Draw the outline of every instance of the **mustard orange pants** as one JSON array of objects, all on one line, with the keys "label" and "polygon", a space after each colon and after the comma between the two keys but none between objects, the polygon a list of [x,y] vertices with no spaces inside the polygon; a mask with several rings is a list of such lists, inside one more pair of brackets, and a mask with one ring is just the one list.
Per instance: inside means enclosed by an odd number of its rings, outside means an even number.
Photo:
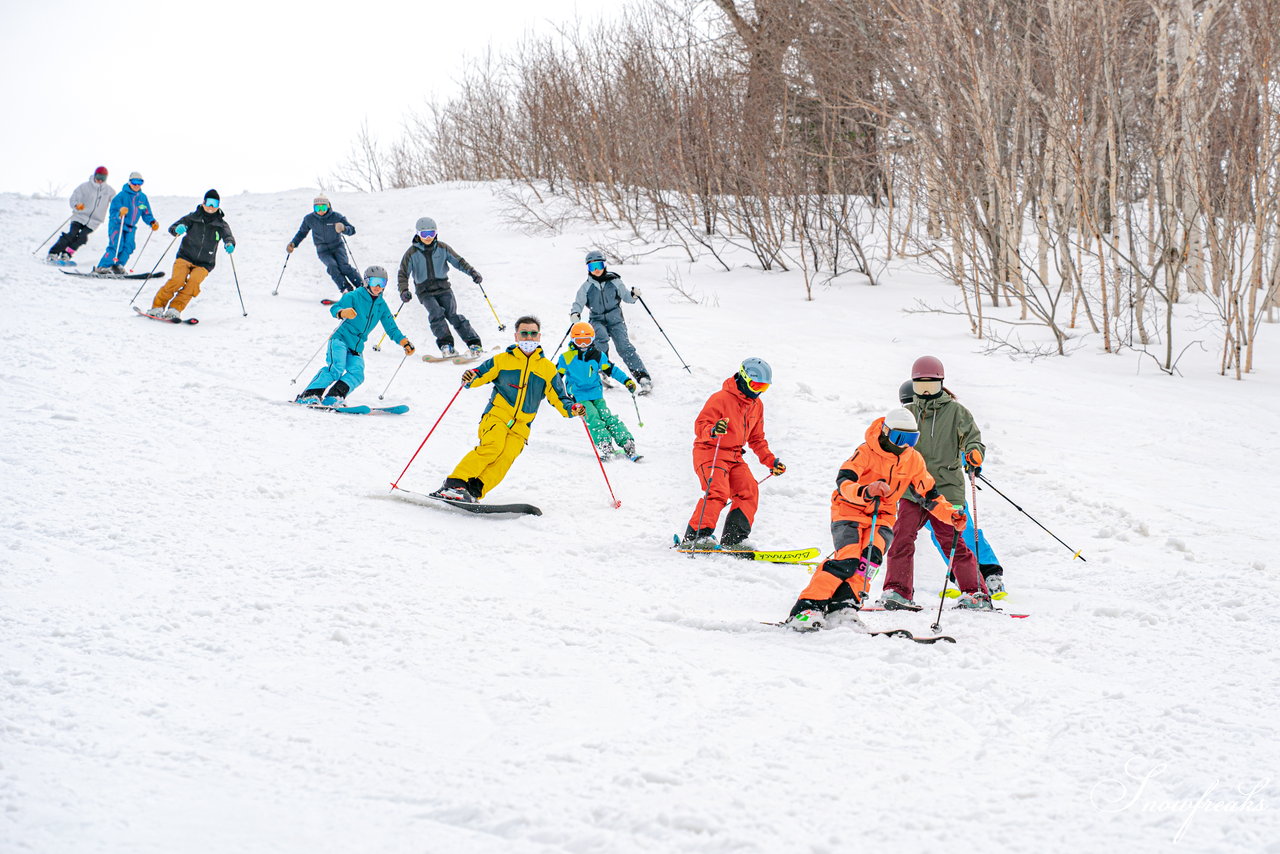
[{"label": "mustard orange pants", "polygon": [[185,310],[187,306],[200,292],[200,285],[211,272],[206,268],[195,265],[183,259],[175,259],[171,277],[159,290],[153,300],[153,309],[167,306],[180,312]]}]

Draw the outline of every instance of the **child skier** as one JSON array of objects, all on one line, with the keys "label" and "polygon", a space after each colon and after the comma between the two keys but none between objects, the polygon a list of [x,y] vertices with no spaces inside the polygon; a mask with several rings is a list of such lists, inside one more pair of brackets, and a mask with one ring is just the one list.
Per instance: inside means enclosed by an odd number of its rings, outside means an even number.
[{"label": "child skier", "polygon": [[98,264],[92,271],[97,274],[125,275],[126,271],[124,266],[135,249],[135,229],[140,218],[155,231],[160,227],[151,210],[148,197],[142,192],[143,178],[137,171],[130,173],[129,182],[112,200],[110,207],[111,219],[109,225],[108,244]]},{"label": "child skier", "polygon": [[[914,401],[906,407],[918,420],[921,436],[916,448],[923,458],[938,490],[950,504],[963,507],[965,498],[961,463],[967,468],[981,465],[985,448],[972,414],[943,389],[944,372],[942,363],[934,356],[922,356],[912,366]],[[888,567],[881,601],[887,609],[919,610],[920,606],[913,601],[915,540],[921,527],[930,520],[921,494],[910,492],[901,502],[887,558]],[[983,583],[974,554],[962,539],[956,542],[952,571],[961,591],[956,607],[980,610],[992,610],[991,598]],[[953,535],[946,523],[935,520],[931,524],[950,554]]]},{"label": "child skier", "polygon": [[462,374],[462,384],[469,389],[493,382],[493,393],[478,426],[479,444],[462,459],[433,496],[473,504],[500,483],[528,442],[539,405],[545,397],[564,417],[585,415],[585,408],[569,397],[553,364],[543,356],[540,346],[540,321],[534,316],[522,316],[516,321],[515,344]]},{"label": "child skier", "polygon": [[428,312],[429,325],[443,358],[456,355],[454,340],[449,328],[450,323],[468,347],[473,356],[482,352],[483,346],[480,338],[466,318],[457,311],[456,299],[448,278],[448,267],[452,266],[471,278],[478,286],[484,277],[448,245],[437,239],[437,226],[434,219],[424,216],[417,220],[411,244],[402,257],[398,273],[397,282],[402,302],[409,302],[413,297],[410,288],[410,274],[419,300]]},{"label": "child skier", "polygon": [[233,254],[235,247],[235,239],[220,207],[220,197],[215,188],[205,192],[203,202],[168,228],[170,234],[183,237],[176,256],[171,277],[155,294],[152,307],[146,313],[155,317],[180,318],[181,313],[200,292],[200,285],[215,266],[217,244],[221,240],[227,254]]},{"label": "child skier", "polygon": [[612,364],[600,350],[592,346],[595,336],[594,328],[587,322],[577,322],[570,329],[570,343],[566,352],[559,357],[556,367],[559,374],[565,377],[567,390],[573,399],[585,407],[585,418],[593,440],[603,459],[619,453],[635,457],[635,443],[632,435],[620,419],[612,413],[604,399],[601,377],[605,375],[622,382],[629,391],[635,394],[636,384],[619,366]]},{"label": "child skier", "polygon": [[76,251],[86,243],[89,234],[101,224],[106,217],[111,200],[116,192],[106,181],[109,172],[105,166],[99,166],[94,172],[90,180],[83,183],[74,190],[69,200],[72,211],[70,226],[48,250],[47,261],[56,264],[69,262]]},{"label": "child skier", "polygon": [[356,229],[343,215],[333,210],[329,198],[322,193],[313,199],[313,211],[305,216],[296,234],[286,247],[286,251],[291,254],[306,236],[311,233],[317,255],[341,293],[354,292],[362,283],[360,275],[349,259],[342,235],[355,235]]},{"label": "child skier", "polygon": [[614,339],[620,356],[639,384],[639,394],[648,394],[652,388],[652,380],[635,348],[630,341],[627,325],[621,309],[622,302],[635,303],[640,294],[639,288],[627,288],[618,274],[607,271],[603,254],[593,250],[585,255],[589,275],[578,291],[571,307],[571,321],[577,324],[581,319],[581,312],[586,308],[590,310],[589,320],[596,332],[596,347],[607,356],[610,339]]},{"label": "child skier", "polygon": [[763,404],[758,398],[771,384],[772,368],[762,359],[751,357],[744,361],[735,375],[725,380],[721,389],[710,396],[696,419],[692,461],[704,491],[689,520],[683,543],[696,548],[712,548],[716,546],[715,530],[720,514],[729,502],[734,504],[724,523],[721,544],[726,547],[750,549],[747,539],[753,525],[759,494],[757,482],[743,458],[744,445],[749,446],[761,462],[775,475],[782,475],[787,467],[771,452],[765,437],[763,421]]},{"label": "child skier", "polygon": [[965,512],[948,504],[938,493],[923,457],[914,448],[921,436],[915,418],[908,410],[899,408],[872,422],[865,433],[865,440],[841,466],[831,498],[831,532],[836,549],[834,558],[823,561],[791,610],[787,624],[800,631],[820,628],[835,616],[852,615],[860,607],[869,586],[868,569],[879,566],[891,541],[900,500],[909,488],[924,498],[929,513],[946,525],[962,530],[968,524]]},{"label": "child skier", "polygon": [[345,397],[364,381],[364,360],[362,352],[367,339],[374,326],[380,322],[384,331],[404,348],[406,355],[414,354],[414,347],[397,326],[382,296],[389,277],[385,268],[375,265],[365,269],[364,288],[346,293],[330,309],[331,315],[344,321],[334,332],[329,341],[326,366],[320,370],[296,400],[299,404],[337,407],[346,406]]}]

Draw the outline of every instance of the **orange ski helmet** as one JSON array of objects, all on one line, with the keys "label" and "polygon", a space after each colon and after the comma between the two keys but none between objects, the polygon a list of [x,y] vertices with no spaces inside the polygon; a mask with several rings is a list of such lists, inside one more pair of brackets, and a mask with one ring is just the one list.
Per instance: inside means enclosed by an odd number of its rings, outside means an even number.
[{"label": "orange ski helmet", "polygon": [[573,324],[570,330],[570,337],[574,344],[580,349],[584,349],[590,346],[594,339],[596,334],[594,328],[590,323],[584,321],[580,321]]}]

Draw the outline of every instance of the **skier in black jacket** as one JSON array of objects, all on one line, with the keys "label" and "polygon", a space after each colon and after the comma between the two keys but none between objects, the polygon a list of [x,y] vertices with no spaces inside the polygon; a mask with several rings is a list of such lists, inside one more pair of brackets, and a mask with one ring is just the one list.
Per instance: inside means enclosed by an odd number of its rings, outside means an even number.
[{"label": "skier in black jacket", "polygon": [[181,313],[200,292],[200,285],[215,266],[217,244],[221,240],[228,255],[235,250],[235,239],[220,207],[220,196],[214,188],[205,193],[203,203],[168,227],[171,234],[183,237],[174,263],[172,276],[155,294],[152,308],[146,313],[154,317],[180,318]]}]

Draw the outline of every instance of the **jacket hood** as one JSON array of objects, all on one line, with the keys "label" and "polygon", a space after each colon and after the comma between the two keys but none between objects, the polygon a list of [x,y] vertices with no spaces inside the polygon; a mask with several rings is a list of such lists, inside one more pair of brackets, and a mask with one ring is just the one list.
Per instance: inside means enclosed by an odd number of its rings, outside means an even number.
[{"label": "jacket hood", "polygon": [[753,398],[744,394],[738,385],[736,375],[726,378],[722,385],[722,390],[731,393],[738,398],[749,403],[760,399],[757,397]]}]

